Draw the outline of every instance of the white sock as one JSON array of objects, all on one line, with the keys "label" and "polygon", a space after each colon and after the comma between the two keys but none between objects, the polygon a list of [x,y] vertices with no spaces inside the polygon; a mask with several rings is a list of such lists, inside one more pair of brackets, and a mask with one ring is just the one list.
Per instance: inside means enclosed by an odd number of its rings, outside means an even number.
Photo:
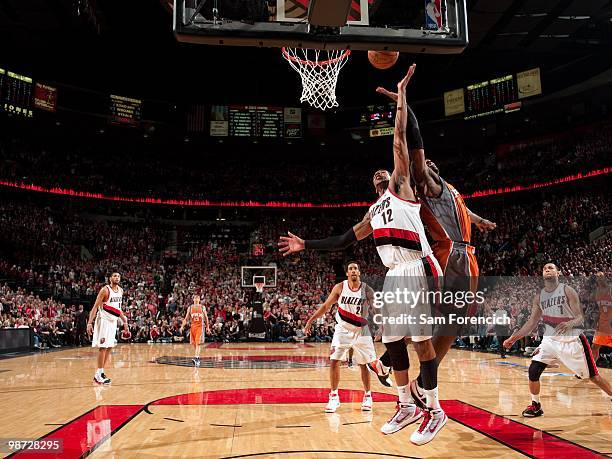
[{"label": "white sock", "polygon": [[100,377],[102,372],[102,369],[101,368],[97,368],[95,374],[96,377]]},{"label": "white sock", "polygon": [[371,397],[371,391],[364,391],[364,397]]},{"label": "white sock", "polygon": [[436,388],[429,390],[423,390],[426,396],[426,406],[431,409],[437,410],[441,408],[438,397],[438,389],[436,386]]},{"label": "white sock", "polygon": [[532,401],[538,403],[540,403],[540,398],[539,394],[531,394]]},{"label": "white sock", "polygon": [[330,393],[332,396],[338,396],[338,391],[337,389],[335,390],[331,390]]},{"label": "white sock", "polygon": [[398,393],[399,399],[400,404],[412,404],[413,402],[408,385],[403,385],[405,386],[397,386]]}]

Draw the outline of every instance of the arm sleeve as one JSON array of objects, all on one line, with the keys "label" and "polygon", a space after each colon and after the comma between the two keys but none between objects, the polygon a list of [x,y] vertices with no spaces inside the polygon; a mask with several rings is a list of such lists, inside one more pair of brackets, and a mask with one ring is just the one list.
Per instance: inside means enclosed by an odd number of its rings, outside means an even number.
[{"label": "arm sleeve", "polygon": [[346,232],[339,236],[332,236],[324,239],[314,240],[305,240],[305,249],[326,251],[337,250],[343,250],[358,241],[352,227]]},{"label": "arm sleeve", "polygon": [[413,111],[409,105],[408,107],[408,117],[409,119],[407,132],[408,144],[411,149],[423,149],[423,140],[420,131],[417,119]]}]

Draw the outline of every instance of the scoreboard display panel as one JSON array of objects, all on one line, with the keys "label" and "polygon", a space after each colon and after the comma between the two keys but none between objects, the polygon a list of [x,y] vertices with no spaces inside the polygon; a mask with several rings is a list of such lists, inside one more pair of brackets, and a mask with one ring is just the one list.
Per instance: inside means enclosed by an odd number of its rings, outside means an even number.
[{"label": "scoreboard display panel", "polygon": [[466,118],[482,116],[502,112],[505,110],[505,106],[515,103],[518,99],[518,92],[516,78],[512,75],[508,75],[502,77],[467,86],[466,97],[465,101],[467,114]]},{"label": "scoreboard display panel", "polygon": [[[290,138],[297,138],[301,137],[301,109],[289,109],[281,107],[237,105],[230,105],[228,110],[229,128],[226,135],[233,137],[274,138],[281,139],[285,137]],[[219,136],[224,134],[223,130],[217,129],[212,130],[219,122],[211,118],[211,135]]]},{"label": "scoreboard display panel", "polygon": [[367,128],[370,137],[388,136],[393,135],[396,110],[396,104],[392,103],[388,104],[372,105],[367,106],[365,111],[360,114],[360,125]]},{"label": "scoreboard display panel", "polygon": [[33,111],[32,107],[33,99],[33,83],[32,78],[25,76],[0,68],[0,105],[5,112],[29,118],[33,117]]},{"label": "scoreboard display panel", "polygon": [[110,122],[114,124],[136,126],[140,124],[141,120],[142,100],[115,95],[110,94]]},{"label": "scoreboard display panel", "polygon": [[519,110],[522,105],[522,99],[537,95],[542,93],[539,67],[516,74],[507,75],[473,84],[466,87],[444,92],[444,107],[446,116],[450,116],[463,113],[466,120],[473,119],[500,113],[509,113]]}]

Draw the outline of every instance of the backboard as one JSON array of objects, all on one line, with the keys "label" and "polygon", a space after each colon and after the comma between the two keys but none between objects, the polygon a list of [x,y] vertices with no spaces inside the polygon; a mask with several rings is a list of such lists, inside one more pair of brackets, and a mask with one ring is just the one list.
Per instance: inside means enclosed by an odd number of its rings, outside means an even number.
[{"label": "backboard", "polygon": [[[408,1],[386,0],[351,0],[345,25],[334,27],[316,27],[308,21],[311,0],[174,0],[174,29],[177,39],[184,42],[230,46],[289,47],[319,49],[386,50],[418,53],[456,54],[461,52],[468,44],[466,7],[465,0],[420,0]],[[322,9],[329,8],[329,0],[318,0],[318,4]]]},{"label": "backboard", "polygon": [[277,277],[277,266],[241,266],[241,286],[244,288],[255,288],[255,283],[262,281],[265,277],[264,286],[266,288],[272,288],[276,287]]}]

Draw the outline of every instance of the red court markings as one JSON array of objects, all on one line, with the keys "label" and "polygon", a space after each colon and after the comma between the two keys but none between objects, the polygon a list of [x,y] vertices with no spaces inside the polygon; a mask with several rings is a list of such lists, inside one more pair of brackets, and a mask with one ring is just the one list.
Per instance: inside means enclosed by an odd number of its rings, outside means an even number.
[{"label": "red court markings", "polygon": [[[572,442],[457,400],[449,400],[441,402],[449,418],[518,452],[534,458],[559,458],[563,459],[588,458],[605,458],[606,456]],[[12,456],[27,457],[60,457],[69,459],[87,456],[125,425],[145,407],[138,405],[108,405],[98,407],[39,439],[62,439],[64,443],[64,451],[62,455],[20,453]],[[152,402],[147,406],[196,405],[230,405],[324,403],[327,399],[329,388],[260,388],[211,391],[171,396]],[[360,402],[363,395],[362,391],[340,389],[339,395],[342,402]],[[372,392],[374,402],[394,402],[396,397],[390,394]]]},{"label": "red court markings", "polygon": [[231,346],[223,347],[225,343],[214,342],[216,343],[211,343],[206,346],[206,349],[212,349],[235,350],[266,350],[270,351],[281,350],[296,350],[306,348],[312,348],[313,346],[309,344],[297,344],[293,346],[289,347],[259,346],[235,347]]},{"label": "red court markings", "polygon": [[605,458],[605,456],[587,448],[543,431],[476,407],[458,400],[441,401],[441,403],[448,417],[515,450],[531,457],[540,458],[570,459],[581,458]]},{"label": "red court markings", "polygon": [[80,457],[90,453],[108,439],[120,428],[132,419],[143,407],[142,405],[103,405],[96,408],[84,414],[63,426],[40,438],[40,440],[63,440],[63,450],[61,454],[21,452],[8,457],[29,458],[50,458],[54,457],[71,459]]},{"label": "red court markings", "polygon": [[321,363],[329,364],[329,358],[324,356],[312,356],[290,355],[238,355],[236,356],[227,356],[209,357],[201,358],[202,361],[287,361],[298,362]]},{"label": "red court markings", "polygon": [[[235,405],[258,404],[289,404],[312,403],[323,403],[328,400],[329,388],[315,388],[311,389],[297,388],[262,388],[256,389],[221,390],[178,395],[165,398],[153,402],[148,406],[163,405]],[[339,395],[341,402],[361,402],[363,398],[363,390],[347,390],[339,389]],[[375,402],[395,402],[397,397],[389,394],[373,392],[372,397]]]}]

